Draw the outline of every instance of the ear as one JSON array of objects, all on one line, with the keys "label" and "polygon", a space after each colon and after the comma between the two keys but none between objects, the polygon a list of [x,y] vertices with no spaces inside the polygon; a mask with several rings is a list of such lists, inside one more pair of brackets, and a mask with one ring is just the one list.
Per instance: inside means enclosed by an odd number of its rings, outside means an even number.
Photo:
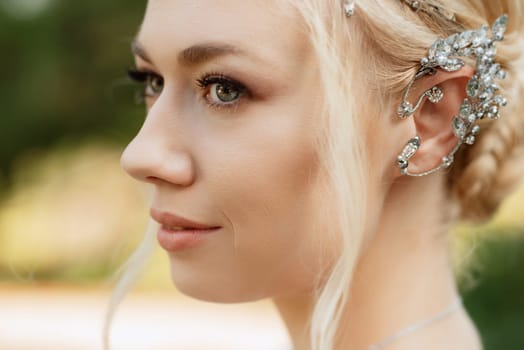
[{"label": "ear", "polygon": [[[417,111],[406,120],[400,120],[399,123],[407,123],[406,128],[411,133],[416,132],[403,140],[399,153],[410,138],[416,135],[420,136],[420,147],[409,161],[409,172],[414,173],[421,173],[436,167],[442,163],[442,158],[450,153],[459,140],[453,132],[452,127],[453,116],[458,114],[461,105],[466,96],[466,85],[474,73],[474,69],[466,66],[455,72],[446,72],[438,69],[435,75],[422,77],[412,88],[408,97],[409,101],[415,101],[421,94],[437,85],[443,92],[443,98],[436,104],[425,98]],[[395,173],[400,177],[400,170]]]}]

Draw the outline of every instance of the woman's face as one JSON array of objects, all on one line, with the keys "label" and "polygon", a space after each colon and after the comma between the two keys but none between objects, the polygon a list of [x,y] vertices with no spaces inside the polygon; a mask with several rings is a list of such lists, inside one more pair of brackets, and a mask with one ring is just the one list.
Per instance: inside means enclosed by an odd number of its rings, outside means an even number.
[{"label": "woman's face", "polygon": [[266,1],[210,0],[150,0],[134,47],[137,70],[146,72],[147,116],[141,130],[121,156],[122,167],[133,176],[154,186],[152,208],[181,216],[208,225],[222,227],[195,246],[169,252],[173,282],[181,292],[196,298],[220,302],[239,302],[312,291],[314,277],[320,270],[321,245],[328,235],[314,226],[320,207],[319,182],[321,178],[315,143],[319,130],[321,101],[319,77],[313,54],[298,20],[279,13]]}]

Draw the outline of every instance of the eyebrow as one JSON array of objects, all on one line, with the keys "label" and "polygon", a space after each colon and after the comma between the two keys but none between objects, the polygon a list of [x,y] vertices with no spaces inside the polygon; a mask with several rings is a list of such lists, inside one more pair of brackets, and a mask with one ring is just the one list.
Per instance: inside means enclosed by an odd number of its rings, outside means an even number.
[{"label": "eyebrow", "polygon": [[[237,47],[223,43],[204,43],[200,44],[194,45],[185,49],[178,54],[177,59],[180,65],[187,66],[193,66],[200,65],[206,62],[219,57],[229,55],[238,55],[246,53]],[[152,63],[152,61],[145,50],[137,40],[133,40],[131,47],[132,53],[143,59],[147,62]]]}]

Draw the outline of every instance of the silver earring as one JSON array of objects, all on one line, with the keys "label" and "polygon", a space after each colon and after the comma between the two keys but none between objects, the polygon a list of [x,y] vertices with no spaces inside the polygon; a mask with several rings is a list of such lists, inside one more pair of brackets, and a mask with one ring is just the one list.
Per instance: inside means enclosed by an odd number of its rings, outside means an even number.
[{"label": "silver earring", "polygon": [[408,141],[408,142],[405,146],[400,154],[397,158],[397,164],[400,169],[402,174],[406,174],[407,169],[409,164],[409,160],[416,152],[420,146],[420,137],[417,135]]},{"label": "silver earring", "polygon": [[[409,160],[419,148],[421,140],[417,135],[409,141],[397,158],[397,165],[400,169],[402,174],[412,176],[422,176],[430,174],[443,168],[447,168],[452,164],[455,154],[462,144],[473,145],[480,130],[479,125],[475,124],[477,120],[486,118],[498,120],[500,107],[504,106],[508,103],[503,96],[497,93],[500,88],[495,79],[503,79],[507,76],[500,64],[495,62],[496,49],[495,42],[503,40],[508,21],[508,15],[504,14],[497,19],[491,27],[484,25],[477,30],[468,30],[454,34],[444,39],[440,38],[435,41],[429,50],[429,56],[421,59],[419,69],[406,88],[402,96],[402,101],[397,110],[397,115],[402,119],[412,116],[420,106],[426,96],[431,103],[438,103],[443,97],[443,92],[437,85],[421,94],[415,104],[411,104],[408,100],[409,91],[416,80],[428,75],[435,75],[437,68],[449,72],[458,71],[465,65],[465,61],[459,57],[470,57],[476,59],[475,73],[469,81],[466,90],[467,98],[462,102],[459,112],[453,117],[451,126],[454,134],[459,140],[450,153],[442,158],[441,164],[430,170],[415,174],[408,171]],[[488,38],[488,32],[492,34]]]},{"label": "silver earring", "polygon": [[437,86],[432,87],[431,89],[427,90],[421,94],[414,105],[407,101],[408,94],[410,89],[413,84],[414,80],[411,80],[408,86],[405,90],[403,94],[403,100],[397,111],[398,116],[403,119],[413,115],[420,106],[424,98],[427,97],[429,101],[433,103],[437,103],[441,101],[444,96],[444,94],[441,88]]},{"label": "silver earring", "polygon": [[446,168],[450,166],[453,161],[453,157],[448,155],[442,158],[442,162],[440,166],[433,169],[429,172],[420,173],[414,174],[409,172],[407,169],[409,165],[409,159],[416,153],[420,146],[421,142],[420,138],[418,135],[410,139],[397,158],[397,165],[400,169],[401,174],[405,175],[414,176],[423,176],[442,168]]}]

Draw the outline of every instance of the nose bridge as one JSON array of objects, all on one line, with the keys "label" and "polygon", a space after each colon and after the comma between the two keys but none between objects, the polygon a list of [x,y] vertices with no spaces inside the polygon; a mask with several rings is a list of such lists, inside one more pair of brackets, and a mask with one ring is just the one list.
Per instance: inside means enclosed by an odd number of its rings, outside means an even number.
[{"label": "nose bridge", "polygon": [[141,128],[138,133],[125,149],[120,160],[122,168],[133,177],[143,182],[158,182],[159,180],[182,186],[187,186],[194,182],[195,172],[194,160],[190,151],[191,147],[188,142],[191,138],[182,136],[180,123],[171,104],[159,97],[150,110]]}]

